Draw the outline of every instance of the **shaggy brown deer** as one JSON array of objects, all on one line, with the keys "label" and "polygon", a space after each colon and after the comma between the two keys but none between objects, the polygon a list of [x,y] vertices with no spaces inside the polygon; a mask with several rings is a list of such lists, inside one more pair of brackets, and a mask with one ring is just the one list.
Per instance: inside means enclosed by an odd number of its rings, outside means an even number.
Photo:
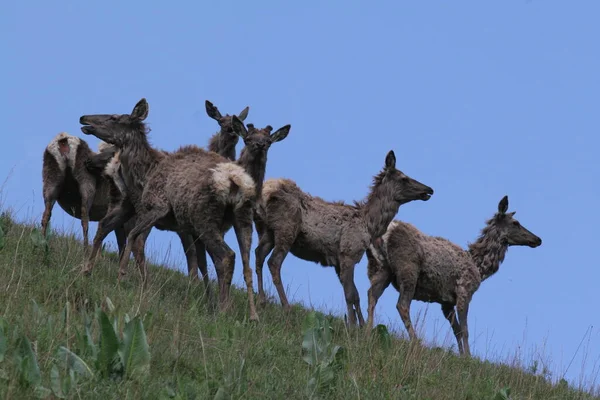
[{"label": "shaggy brown deer", "polygon": [[289,304],[282,284],[280,272],[282,264],[288,252],[304,260],[316,262],[324,266],[333,266],[343,287],[346,301],[349,321],[350,325],[356,325],[356,316],[362,326],[364,321],[360,306],[359,294],[354,283],[354,267],[362,258],[371,241],[383,234],[402,204],[415,200],[428,200],[433,193],[433,189],[409,177],[396,168],[396,158],[392,150],[386,156],[384,169],[374,179],[367,199],[348,206],[341,202],[329,202],[304,192],[293,181],[286,179],[272,179],[265,182],[263,190],[264,211],[256,216],[256,225],[259,236],[259,243],[256,249],[256,270],[259,288],[259,300],[264,303],[266,299],[263,287],[262,271],[265,258],[273,250],[267,263],[283,307],[289,310]]},{"label": "shaggy brown deer", "polygon": [[[217,107],[213,105],[210,101],[206,100],[205,105],[207,115],[217,121],[221,128],[220,131],[213,135],[209,141],[208,149],[234,162],[236,158],[236,148],[239,138],[238,134],[234,131],[233,124],[233,115],[226,114],[225,116],[222,116]],[[245,107],[236,117],[241,121],[245,121],[249,111],[249,107]]]},{"label": "shaggy brown deer", "polygon": [[[209,117],[217,121],[221,129],[210,138],[208,146],[209,151],[214,152],[232,161],[236,160],[236,146],[239,140],[239,136],[235,131],[233,125],[233,115],[226,114],[224,117],[218,109],[210,101],[206,100],[205,105],[206,112]],[[194,243],[190,235],[180,234],[179,235],[185,253],[188,270],[188,275],[195,279],[198,279],[198,268],[200,271],[208,296],[210,295],[207,262],[204,243],[198,242]],[[248,117],[249,107],[247,106],[236,116],[240,121],[244,121]]]},{"label": "shaggy brown deer", "polygon": [[[98,154],[91,150],[87,142],[77,137],[62,132],[53,138],[44,151],[42,172],[43,184],[43,193],[45,208],[42,218],[42,233],[45,237],[54,204],[58,202],[62,209],[70,215],[81,220],[83,235],[84,249],[88,249],[88,237],[89,221],[100,221],[106,214],[110,206],[108,198],[111,183],[109,177],[104,177],[101,172],[88,170],[85,166],[86,161],[92,157],[99,156],[105,158],[107,154],[112,158],[114,148],[106,143],[100,143]],[[116,229],[115,233],[120,252],[122,250],[126,236],[122,229]]]},{"label": "shaggy brown deer", "polygon": [[[115,149],[116,154],[114,158],[109,158],[100,153],[88,161],[88,169],[96,171],[100,170],[111,176],[114,182],[111,193],[120,194],[117,205],[113,207],[105,219],[101,220],[93,243],[93,248],[84,272],[88,275],[93,268],[95,260],[104,239],[121,221],[129,221],[125,224],[127,235],[135,223],[135,209],[130,199],[126,197],[119,157],[120,153]],[[240,137],[233,130],[233,116],[228,114],[223,117],[218,108],[206,99],[205,106],[207,114],[218,122],[221,130],[217,132],[209,139],[209,149],[229,159],[234,160],[236,155],[235,147]],[[177,232],[183,247],[188,267],[188,274],[193,278],[198,278],[198,269],[200,269],[208,294],[209,288],[207,266],[203,243],[194,243],[190,235],[181,232]],[[133,244],[133,251],[138,267],[142,266],[145,261],[144,250],[145,242],[150,230],[140,237],[139,241]],[[249,107],[245,107],[237,117],[243,121],[248,115]],[[142,275],[147,277],[147,269],[142,267]],[[196,256],[200,247],[201,257]]]},{"label": "shaggy brown deer", "polygon": [[542,240],[524,227],[514,218],[515,212],[507,213],[508,205],[508,197],[504,196],[499,203],[498,212],[488,220],[478,239],[466,250],[444,238],[426,235],[410,224],[396,220],[391,223],[382,238],[382,245],[367,250],[368,264],[368,274],[371,285],[368,291],[368,328],[372,328],[376,302],[390,283],[400,292],[397,309],[411,339],[415,339],[416,335],[410,319],[410,304],[413,299],[428,302],[435,302],[441,304],[442,311],[451,326],[457,341],[460,354],[470,355],[467,319],[469,304],[473,295],[483,281],[498,271],[509,246],[520,245],[534,248],[542,245]]},{"label": "shaggy brown deer", "polygon": [[[149,111],[148,103],[142,98],[130,114],[116,115],[84,115],[80,119],[82,133],[93,135],[120,148],[124,180],[136,213],[136,225],[128,235],[126,247],[121,258],[121,272],[125,271],[132,244],[139,235],[156,226],[166,230],[181,231],[192,236],[194,240],[204,244],[216,267],[220,290],[220,303],[222,311],[229,304],[229,291],[234,270],[235,254],[223,239],[223,229],[231,218],[241,251],[249,303],[251,320],[258,320],[252,287],[252,271],[249,264],[252,228],[253,210],[257,196],[255,180],[241,166],[215,153],[192,146],[186,146],[173,153],[166,154],[152,148],[147,140],[145,121]],[[266,138],[261,135],[251,144],[252,131],[244,139],[247,146],[265,153],[264,160],[270,143],[284,138],[289,130],[287,125]],[[244,135],[243,124],[237,117],[233,117],[234,126],[240,135]]]},{"label": "shaggy brown deer", "polygon": [[[237,134],[242,137],[245,145],[236,164],[242,167],[252,178],[255,184],[256,193],[255,204],[260,204],[262,196],[262,190],[266,168],[268,150],[273,143],[283,140],[289,133],[291,125],[286,125],[275,132],[271,134],[273,128],[269,125],[262,129],[255,128],[253,124],[247,124],[248,130],[241,122],[237,123],[234,122],[234,128]],[[209,281],[206,272],[206,255],[204,251],[204,244],[198,241],[196,244],[198,262],[205,282]],[[228,214],[222,228],[222,233],[223,237],[232,227],[234,222],[233,215]],[[228,276],[229,282],[232,276]]]}]

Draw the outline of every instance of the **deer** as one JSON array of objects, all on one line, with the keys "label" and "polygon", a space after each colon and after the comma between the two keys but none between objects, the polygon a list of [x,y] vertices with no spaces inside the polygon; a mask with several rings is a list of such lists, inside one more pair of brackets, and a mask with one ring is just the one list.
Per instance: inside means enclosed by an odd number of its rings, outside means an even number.
[{"label": "deer", "polygon": [[264,207],[263,213],[257,213],[256,226],[259,238],[259,242],[255,252],[260,304],[266,303],[262,272],[265,259],[272,250],[268,265],[283,308],[288,311],[290,307],[281,280],[281,269],[288,252],[301,259],[317,263],[325,267],[334,267],[344,291],[349,325],[355,326],[357,316],[360,326],[364,326],[364,320],[360,306],[360,298],[354,282],[354,270],[372,241],[383,234],[402,204],[416,200],[428,201],[433,194],[432,188],[417,181],[396,168],[396,155],[392,149],[386,155],[384,167],[373,179],[373,183],[366,199],[350,205],[342,202],[329,202],[301,190],[294,181],[287,179],[270,179],[265,182],[262,195]]},{"label": "deer", "polygon": [[[133,205],[125,192],[125,184],[121,176],[120,151],[115,147],[113,151],[115,157],[109,158],[100,154],[92,157],[87,163],[88,169],[95,171],[102,171],[113,178],[114,184],[111,193],[117,193],[121,196],[106,218],[100,221],[96,235],[94,239],[92,251],[83,272],[89,276],[93,268],[95,260],[104,239],[121,221],[127,221],[127,235],[135,223],[135,213]],[[208,100],[205,100],[205,108],[208,116],[216,120],[221,128],[209,140],[208,149],[234,161],[236,154],[235,148],[240,137],[233,131],[232,115],[227,114],[222,115],[218,108]],[[177,232],[183,247],[188,268],[188,274],[193,280],[198,279],[198,268],[202,274],[207,295],[210,296],[208,273],[204,248],[201,243],[194,243],[190,236],[181,232]],[[151,231],[147,231],[137,244],[133,244],[133,250],[137,265],[141,268],[142,276],[147,277],[148,269],[144,266],[145,260],[144,250],[146,238]],[[247,106],[236,117],[243,122],[248,116],[249,107]],[[201,246],[202,257],[198,260],[196,246]],[[161,150],[165,154],[169,154],[165,151]]]},{"label": "deer", "polygon": [[[252,282],[252,270],[249,263],[253,216],[257,196],[255,178],[240,165],[243,155],[236,163],[218,154],[192,145],[183,146],[173,153],[163,153],[151,147],[148,141],[145,121],[149,112],[149,105],[144,97],[135,106],[130,114],[112,115],[101,114],[83,115],[80,119],[82,133],[96,137],[119,148],[124,180],[135,211],[136,223],[127,238],[127,243],[120,262],[120,271],[125,272],[132,244],[139,236],[155,226],[165,230],[182,231],[192,236],[194,242],[203,244],[215,264],[220,291],[219,302],[221,311],[225,311],[229,305],[229,292],[234,269],[235,254],[223,239],[223,229],[230,221],[234,228],[241,252],[244,279],[247,286],[250,320],[259,321],[254,301]],[[292,126],[287,125],[266,136],[261,130],[253,129],[246,130],[242,122],[235,115],[233,119],[234,129],[243,140],[252,157],[248,156],[248,160],[260,160],[266,164],[266,154],[271,143],[284,140]],[[259,168],[249,166],[254,175],[260,172]],[[268,126],[263,130],[269,132],[273,129]]]},{"label": "deer", "polygon": [[390,283],[400,292],[397,304],[397,309],[411,340],[416,340],[416,334],[410,319],[410,305],[413,300],[440,304],[445,318],[449,321],[457,342],[459,353],[470,357],[469,337],[467,318],[470,303],[473,295],[483,281],[497,272],[510,246],[527,246],[533,248],[542,245],[542,239],[525,228],[514,218],[515,212],[508,213],[508,196],[504,196],[499,202],[497,213],[487,221],[477,240],[465,249],[444,238],[424,234],[411,224],[396,220],[391,222],[378,245],[372,244],[367,252],[370,287],[368,291],[368,330],[373,327],[375,307],[379,298]]},{"label": "deer", "polygon": [[[81,220],[84,251],[88,249],[89,244],[88,239],[89,221],[99,221],[104,217],[111,206],[109,199],[109,194],[111,190],[111,176],[103,174],[99,171],[86,169],[86,162],[92,157],[100,157],[109,161],[114,154],[114,147],[102,141],[99,145],[99,154],[92,151],[86,141],[62,131],[54,137],[44,150],[43,157],[42,177],[43,181],[43,194],[45,209],[41,220],[42,236],[46,235],[53,208],[57,201],[64,211],[73,217]],[[119,253],[124,247],[126,235],[121,227],[116,227],[115,232]]]}]

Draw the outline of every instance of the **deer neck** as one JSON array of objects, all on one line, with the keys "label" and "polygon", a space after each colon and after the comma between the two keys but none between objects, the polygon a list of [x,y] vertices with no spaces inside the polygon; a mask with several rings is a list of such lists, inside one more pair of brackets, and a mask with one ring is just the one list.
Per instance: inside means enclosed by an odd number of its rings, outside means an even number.
[{"label": "deer neck", "polygon": [[243,168],[251,176],[254,181],[256,190],[256,200],[260,199],[262,195],[262,190],[266,168],[267,156],[265,152],[258,155],[254,155],[244,147],[236,163]]},{"label": "deer neck", "polygon": [[214,152],[234,162],[236,158],[236,151],[235,149],[239,139],[239,136],[230,134],[221,131],[214,134],[210,139],[208,147],[209,151]]},{"label": "deer neck", "polygon": [[142,190],[146,183],[146,177],[156,166],[161,158],[156,150],[152,149],[148,142],[145,140],[135,142],[123,147],[120,154],[120,159],[122,170],[124,170],[124,180],[128,190]]},{"label": "deer neck", "polygon": [[375,186],[372,190],[365,202],[363,204],[363,217],[365,220],[368,232],[372,239],[378,238],[384,234],[395,216],[398,212],[400,206],[400,202],[394,200],[392,192],[381,186]]},{"label": "deer neck", "polygon": [[482,232],[482,233],[475,243],[470,244],[468,251],[480,272],[482,281],[488,278],[498,271],[501,263],[503,262],[509,245],[502,239],[499,230],[493,225],[488,225]]}]

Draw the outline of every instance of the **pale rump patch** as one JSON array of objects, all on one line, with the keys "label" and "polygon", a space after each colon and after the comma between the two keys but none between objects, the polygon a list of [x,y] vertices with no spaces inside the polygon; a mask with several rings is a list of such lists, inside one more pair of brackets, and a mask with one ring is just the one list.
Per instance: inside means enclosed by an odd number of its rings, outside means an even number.
[{"label": "pale rump patch", "polygon": [[120,160],[120,151],[117,151],[114,156],[107,164],[104,170],[104,174],[110,178],[114,182],[121,194],[125,194],[126,188],[125,184],[123,180],[119,171],[121,167]]},{"label": "pale rump patch", "polygon": [[[79,138],[70,135],[65,132],[61,132],[53,138],[46,148],[51,155],[55,158],[62,172],[68,167],[74,168],[77,150],[81,140]],[[69,148],[65,155],[62,155],[66,152],[61,151],[61,146],[59,142],[64,141],[65,139]]]},{"label": "pale rump patch", "polygon": [[[230,162],[226,163],[219,163],[215,168],[211,169],[215,192],[220,195],[224,202],[231,204],[237,207],[241,205],[255,196],[255,184],[252,178],[246,172],[243,168],[236,164]],[[239,189],[232,190],[232,183],[236,185]]]},{"label": "pale rump patch", "polygon": [[268,201],[272,194],[279,190],[281,186],[285,185],[290,183],[295,185],[295,183],[289,179],[279,178],[274,179],[270,179],[264,182],[263,186],[262,195],[263,201],[266,202]]},{"label": "pale rump patch", "polygon": [[99,141],[101,142],[98,145],[98,151],[101,152],[112,147],[112,145],[103,141]]}]

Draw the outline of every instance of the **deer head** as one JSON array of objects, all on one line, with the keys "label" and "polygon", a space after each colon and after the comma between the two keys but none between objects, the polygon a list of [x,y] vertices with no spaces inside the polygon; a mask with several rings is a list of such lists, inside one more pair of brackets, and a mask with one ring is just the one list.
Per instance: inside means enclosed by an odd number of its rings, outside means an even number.
[{"label": "deer head", "polygon": [[107,114],[85,115],[80,118],[81,130],[84,134],[93,135],[103,141],[121,148],[135,139],[135,135],[146,135],[146,129],[143,121],[147,118],[149,111],[149,106],[145,98],[142,98],[135,106],[130,114],[115,114],[113,115]]},{"label": "deer head", "polygon": [[508,197],[504,196],[500,201],[498,205],[498,210],[493,219],[496,226],[500,234],[501,240],[505,241],[510,246],[516,245],[527,246],[534,248],[540,246],[542,243],[542,239],[534,234],[524,227],[514,218],[515,212],[507,213],[508,207]]},{"label": "deer head", "polygon": [[[228,134],[235,135],[233,124],[233,117],[236,115],[231,115],[227,114],[224,116],[220,113],[217,107],[213,105],[210,101],[206,100],[205,103],[206,111],[208,116],[213,119],[216,120],[221,128],[221,132]],[[246,119],[249,111],[249,107],[245,107],[237,116],[237,118],[242,121]]]},{"label": "deer head", "polygon": [[426,201],[430,199],[434,192],[432,188],[408,176],[396,168],[396,158],[394,153],[391,149],[386,156],[385,161],[385,166],[383,170],[375,179],[375,183],[380,189],[392,192],[394,200],[402,204],[415,200],[421,200]]},{"label": "deer head", "polygon": [[237,116],[233,116],[232,119],[234,132],[242,138],[244,142],[246,151],[249,151],[252,155],[257,156],[262,154],[266,155],[270,147],[273,143],[281,141],[287,137],[291,128],[291,125],[287,124],[273,133],[270,132],[274,129],[268,124],[265,128],[259,129],[255,128],[253,124],[247,124],[247,129]]}]

